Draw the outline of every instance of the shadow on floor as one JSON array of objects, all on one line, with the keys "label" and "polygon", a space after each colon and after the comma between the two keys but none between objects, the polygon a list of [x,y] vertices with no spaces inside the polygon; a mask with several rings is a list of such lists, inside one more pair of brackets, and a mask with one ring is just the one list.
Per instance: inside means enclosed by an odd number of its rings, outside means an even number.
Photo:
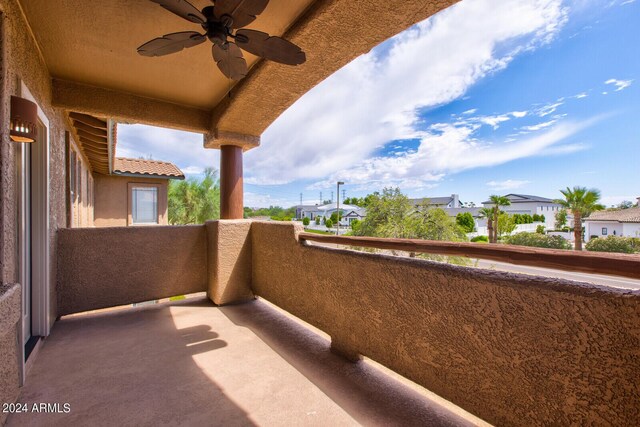
[{"label": "shadow on floor", "polygon": [[[215,310],[214,306],[205,299],[189,301],[67,318],[57,322],[35,361],[19,398],[20,403],[69,403],[70,413],[41,413],[13,414],[7,421],[8,426],[36,425],[61,426],[90,425],[254,425],[245,412],[226,396],[224,391],[211,380],[195,362],[192,356],[225,348],[229,344],[208,325],[197,323],[206,310]],[[196,326],[176,329],[175,316],[193,316],[191,323]]]},{"label": "shadow on floor", "polygon": [[234,324],[248,328],[275,351],[285,360],[319,388],[361,425],[408,425],[433,426],[474,425],[449,411],[427,397],[391,378],[371,365],[363,362],[351,363],[329,351],[330,342],[297,321],[260,300],[256,300],[245,304],[221,307],[219,308]]}]

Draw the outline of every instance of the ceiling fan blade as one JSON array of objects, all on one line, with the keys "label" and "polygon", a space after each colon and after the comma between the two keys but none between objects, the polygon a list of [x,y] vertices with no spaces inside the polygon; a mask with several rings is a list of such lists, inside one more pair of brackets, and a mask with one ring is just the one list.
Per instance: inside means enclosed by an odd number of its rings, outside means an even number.
[{"label": "ceiling fan blade", "polygon": [[230,42],[224,47],[219,44],[214,44],[212,50],[213,57],[222,73],[229,78],[236,81],[240,80],[245,77],[248,71],[247,65],[241,51],[236,44]]},{"label": "ceiling fan blade", "polygon": [[138,47],[137,52],[141,55],[150,57],[167,55],[178,52],[186,48],[198,45],[206,40],[206,36],[200,34],[196,32],[192,32],[188,31],[168,34],[150,41]]},{"label": "ceiling fan blade", "polygon": [[233,20],[231,28],[240,28],[249,24],[255,20],[257,15],[261,14],[268,4],[269,0],[215,0],[214,13],[219,20],[224,15],[229,15]]},{"label": "ceiling fan blade", "polygon": [[296,65],[304,63],[306,59],[305,53],[296,45],[282,38],[274,36],[269,36],[269,34],[255,30],[241,29],[236,32],[236,44],[241,48],[252,54],[277,62],[289,65]]},{"label": "ceiling fan blade", "polygon": [[195,23],[202,24],[206,23],[206,17],[197,9],[186,0],[150,0],[153,2],[158,4],[164,8],[183,18]]}]

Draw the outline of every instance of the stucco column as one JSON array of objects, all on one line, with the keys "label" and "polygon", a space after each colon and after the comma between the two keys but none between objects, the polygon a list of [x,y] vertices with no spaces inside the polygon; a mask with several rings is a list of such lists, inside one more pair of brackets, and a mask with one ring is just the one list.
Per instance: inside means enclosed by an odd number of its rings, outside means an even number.
[{"label": "stucco column", "polygon": [[251,288],[252,274],[251,220],[219,220],[206,222],[208,249],[208,284],[207,293],[209,298],[216,304],[221,305],[246,301],[254,298]]},{"label": "stucco column", "polygon": [[231,145],[224,145],[220,147],[221,152],[220,167],[220,215],[221,219],[243,219],[243,170],[242,159],[243,151],[242,147]]}]

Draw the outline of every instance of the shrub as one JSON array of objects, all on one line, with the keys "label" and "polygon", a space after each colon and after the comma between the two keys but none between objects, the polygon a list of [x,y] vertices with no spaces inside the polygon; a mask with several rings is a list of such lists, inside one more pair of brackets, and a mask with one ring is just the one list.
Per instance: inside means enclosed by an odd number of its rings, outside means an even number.
[{"label": "shrub", "polygon": [[330,218],[325,220],[325,226],[328,228],[332,228],[333,226],[333,222]]},{"label": "shrub", "polygon": [[536,233],[541,234],[545,234],[545,226],[543,225],[538,225],[536,228]]},{"label": "shrub", "polygon": [[605,252],[626,253],[633,253],[638,250],[634,246],[633,238],[614,236],[608,236],[605,238],[597,238],[589,241],[586,245],[586,250],[591,251]]},{"label": "shrub", "polygon": [[316,216],[315,221],[316,225],[320,225],[321,223],[321,218],[320,216]]},{"label": "shrub", "polygon": [[467,233],[473,232],[475,226],[475,222],[473,217],[471,213],[467,212],[463,213],[458,213],[456,216],[456,223]]},{"label": "shrub", "polygon": [[308,217],[304,217],[302,220],[302,222],[304,226],[308,226],[310,223],[310,219]]},{"label": "shrub", "polygon": [[475,237],[474,237],[469,241],[474,242],[481,242],[488,243],[488,236],[480,235]]},{"label": "shrub", "polygon": [[508,236],[504,239],[507,244],[535,247],[558,249],[570,249],[571,247],[567,240],[560,236],[552,236],[543,234],[527,232],[523,232]]}]

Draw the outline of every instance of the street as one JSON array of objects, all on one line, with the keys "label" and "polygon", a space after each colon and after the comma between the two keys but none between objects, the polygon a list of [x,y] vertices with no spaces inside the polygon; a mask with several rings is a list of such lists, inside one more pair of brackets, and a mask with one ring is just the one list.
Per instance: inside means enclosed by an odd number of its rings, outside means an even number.
[{"label": "street", "polygon": [[629,279],[622,277],[574,272],[570,272],[559,270],[535,267],[518,265],[494,261],[482,260],[477,260],[477,268],[490,269],[509,272],[552,277],[591,283],[613,287],[637,290],[640,290],[640,280]]}]

